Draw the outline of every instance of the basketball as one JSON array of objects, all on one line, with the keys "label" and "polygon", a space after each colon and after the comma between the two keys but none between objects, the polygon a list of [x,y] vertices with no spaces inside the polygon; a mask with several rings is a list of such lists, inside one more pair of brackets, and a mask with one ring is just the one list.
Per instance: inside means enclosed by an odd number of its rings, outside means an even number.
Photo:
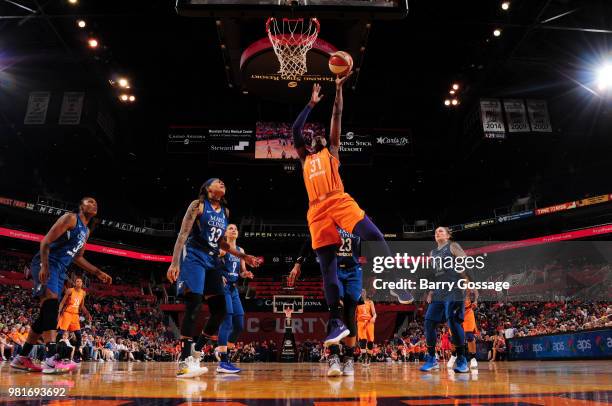
[{"label": "basketball", "polygon": [[353,60],[350,54],[346,52],[342,51],[338,51],[330,54],[329,64],[329,68],[331,72],[335,75],[342,76],[347,75],[352,70],[353,64]]}]

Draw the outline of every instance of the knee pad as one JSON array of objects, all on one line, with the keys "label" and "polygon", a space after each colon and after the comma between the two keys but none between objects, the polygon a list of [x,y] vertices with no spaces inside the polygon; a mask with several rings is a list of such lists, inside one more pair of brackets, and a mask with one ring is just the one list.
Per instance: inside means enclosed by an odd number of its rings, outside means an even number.
[{"label": "knee pad", "polygon": [[373,347],[374,343],[370,341],[368,342],[367,343],[367,350],[373,350]]},{"label": "knee pad", "polygon": [[191,292],[188,292],[185,296],[185,314],[182,321],[181,326],[181,335],[188,337],[193,337],[195,334],[195,324],[196,320],[201,308],[202,302],[202,295]]},{"label": "knee pad", "polygon": [[366,346],[367,340],[365,339],[360,339],[359,342],[359,346],[362,350],[366,348]]},{"label": "knee pad", "polygon": [[32,326],[32,330],[36,333],[41,334],[46,331],[51,331],[57,329],[57,323],[59,308],[59,303],[58,299],[47,299],[42,303],[38,317]]},{"label": "knee pad", "polygon": [[204,332],[206,335],[213,336],[218,334],[219,328],[224,319],[226,315],[226,303],[224,295],[216,295],[207,299],[208,307],[209,305],[210,316],[204,328]]},{"label": "knee pad", "polygon": [[348,337],[355,337],[357,334],[356,311],[357,306],[357,302],[348,296],[344,298],[344,321],[346,326],[350,332]]}]

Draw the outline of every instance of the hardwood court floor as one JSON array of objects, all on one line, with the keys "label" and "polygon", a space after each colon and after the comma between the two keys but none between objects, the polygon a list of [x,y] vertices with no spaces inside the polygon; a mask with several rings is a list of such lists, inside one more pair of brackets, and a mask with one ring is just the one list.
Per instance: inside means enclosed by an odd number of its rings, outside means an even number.
[{"label": "hardwood court floor", "polygon": [[[418,371],[418,364],[373,364],[368,368],[357,364],[354,377],[326,378],[326,364],[307,363],[299,364],[270,363],[242,364],[243,371],[238,375],[217,375],[210,363],[208,373],[196,379],[175,379],[175,363],[83,363],[78,371],[63,375],[45,375],[11,370],[7,362],[0,365],[0,404],[105,405],[190,405],[207,406],[212,404],[239,405],[278,405],[295,404],[329,406],[402,404],[407,405],[606,405],[612,404],[612,361],[532,362],[499,362],[495,364],[481,363],[478,373],[457,375],[444,369],[425,374]],[[65,388],[65,397],[42,398],[38,397],[20,398],[9,395],[9,388],[43,388]]]}]

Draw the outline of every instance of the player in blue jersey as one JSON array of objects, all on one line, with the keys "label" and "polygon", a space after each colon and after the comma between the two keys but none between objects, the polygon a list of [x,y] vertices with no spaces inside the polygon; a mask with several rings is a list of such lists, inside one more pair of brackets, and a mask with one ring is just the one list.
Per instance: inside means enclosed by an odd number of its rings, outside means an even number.
[{"label": "player in blue jersey", "polygon": [[[326,339],[325,343],[330,349],[328,376],[354,375],[353,356],[355,347],[357,343],[357,333],[356,312],[361,296],[363,272],[360,263],[360,238],[342,229],[338,228],[338,232],[341,238],[341,242],[336,253],[337,270],[332,280],[338,288],[343,321],[347,328],[337,341]],[[304,244],[297,260],[288,278],[288,285],[293,286],[301,272],[301,266],[307,257],[313,254],[310,239]],[[344,343],[345,356],[341,366],[339,357],[340,349],[338,344],[340,340]]]},{"label": "player in blue jersey", "polygon": [[[40,313],[34,322],[19,356],[15,357],[11,364],[14,369],[47,373],[59,373],[71,371],[75,366],[64,362],[57,357],[56,348],[56,341],[59,306],[59,302],[67,275],[67,270],[72,262],[88,273],[95,276],[105,283],[112,283],[112,278],[90,263],[83,256],[86,242],[90,233],[90,228],[93,224],[98,209],[96,200],[90,197],[84,197],[80,202],[78,213],[67,213],[60,217],[41,241],[39,251],[32,260],[31,271],[34,283],[34,294],[40,301]],[[46,347],[46,358],[41,365],[35,364],[29,357],[30,352],[41,336]]]},{"label": "player in blue jersey", "polygon": [[[456,288],[450,291],[441,289],[428,292],[427,298],[428,306],[425,318],[425,333],[428,353],[426,356],[424,365],[419,369],[425,372],[440,368],[435,355],[437,337],[436,328],[438,324],[447,322],[452,334],[452,340],[457,353],[457,358],[454,371],[458,373],[465,373],[470,371],[464,354],[465,334],[462,324],[464,320],[465,309],[464,292]],[[467,256],[457,242],[451,242],[451,231],[446,227],[438,227],[435,231],[436,248],[431,251],[430,258],[434,265],[435,273],[434,278],[436,282],[454,282],[454,286],[457,286],[458,281],[464,278],[463,274],[455,270],[453,258]]]},{"label": "player in blue jersey", "polygon": [[[167,273],[168,280],[177,283],[178,294],[184,294],[185,302],[185,312],[181,327],[181,342],[182,348],[177,377],[184,378],[197,377],[208,370],[200,367],[200,352],[207,339],[216,337],[226,313],[226,306],[220,254],[221,249],[244,260],[250,266],[256,267],[260,264],[256,258],[234,249],[226,242],[224,235],[228,224],[229,212],[226,206],[225,198],[226,190],[225,185],[219,178],[211,178],[204,183],[200,189],[199,198],[190,204],[184,217],[174,248],[172,261]],[[202,334],[196,334],[196,321],[204,298],[207,302],[210,316]],[[197,340],[194,357],[191,355],[193,340]]]},{"label": "player in blue jersey", "polygon": [[[224,265],[223,270],[223,276],[226,306],[226,316],[219,330],[217,353],[220,361],[217,372],[222,373],[237,373],[242,371],[231,363],[228,356],[228,349],[235,345],[237,338],[244,328],[244,312],[242,304],[240,300],[237,284],[239,277],[251,279],[254,278],[252,272],[248,271],[244,260],[230,253],[222,250],[221,253]],[[243,249],[237,246],[236,241],[239,234],[236,224],[228,224],[226,232],[226,240],[231,248],[240,252],[244,253]]]}]

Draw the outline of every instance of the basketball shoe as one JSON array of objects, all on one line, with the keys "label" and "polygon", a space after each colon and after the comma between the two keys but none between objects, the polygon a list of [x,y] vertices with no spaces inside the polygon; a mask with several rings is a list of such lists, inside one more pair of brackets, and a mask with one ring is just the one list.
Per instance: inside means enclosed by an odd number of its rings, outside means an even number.
[{"label": "basketball shoe", "polygon": [[43,368],[38,364],[34,363],[29,357],[26,357],[19,355],[14,358],[10,364],[11,367],[16,369],[21,370],[32,372],[42,372]]},{"label": "basketball shoe", "polygon": [[226,362],[221,362],[217,368],[216,370],[218,372],[216,373],[234,374],[241,372],[241,369],[232,364],[232,363],[228,361]]},{"label": "basketball shoe", "polygon": [[457,357],[456,365],[454,369],[453,369],[455,373],[466,373],[470,371],[466,358],[462,354]]},{"label": "basketball shoe", "polygon": [[434,370],[439,370],[439,365],[438,361],[435,356],[434,356],[427,354],[425,357],[425,361],[424,365],[420,367],[420,371],[427,372]]},{"label": "basketball shoe", "polygon": [[452,355],[447,363],[447,369],[453,369],[455,365],[457,358],[455,355]]},{"label": "basketball shoe", "polygon": [[341,340],[350,334],[349,330],[340,319],[331,319],[329,323],[330,323],[331,330],[324,342],[324,346],[329,346],[334,344],[338,344]]},{"label": "basketball shoe", "polygon": [[197,377],[209,371],[206,367],[200,367],[200,362],[191,356],[186,359],[180,362],[179,363],[177,374],[176,373],[177,378],[190,378]]},{"label": "basketball shoe", "polygon": [[349,376],[353,376],[354,374],[354,362],[352,357],[347,357],[343,365],[342,366],[342,375]]},{"label": "basketball shoe", "polygon": [[338,355],[334,355],[336,354],[330,356],[328,363],[329,367],[327,372],[327,376],[332,377],[340,376],[344,373],[343,372],[340,365],[340,361]]}]

